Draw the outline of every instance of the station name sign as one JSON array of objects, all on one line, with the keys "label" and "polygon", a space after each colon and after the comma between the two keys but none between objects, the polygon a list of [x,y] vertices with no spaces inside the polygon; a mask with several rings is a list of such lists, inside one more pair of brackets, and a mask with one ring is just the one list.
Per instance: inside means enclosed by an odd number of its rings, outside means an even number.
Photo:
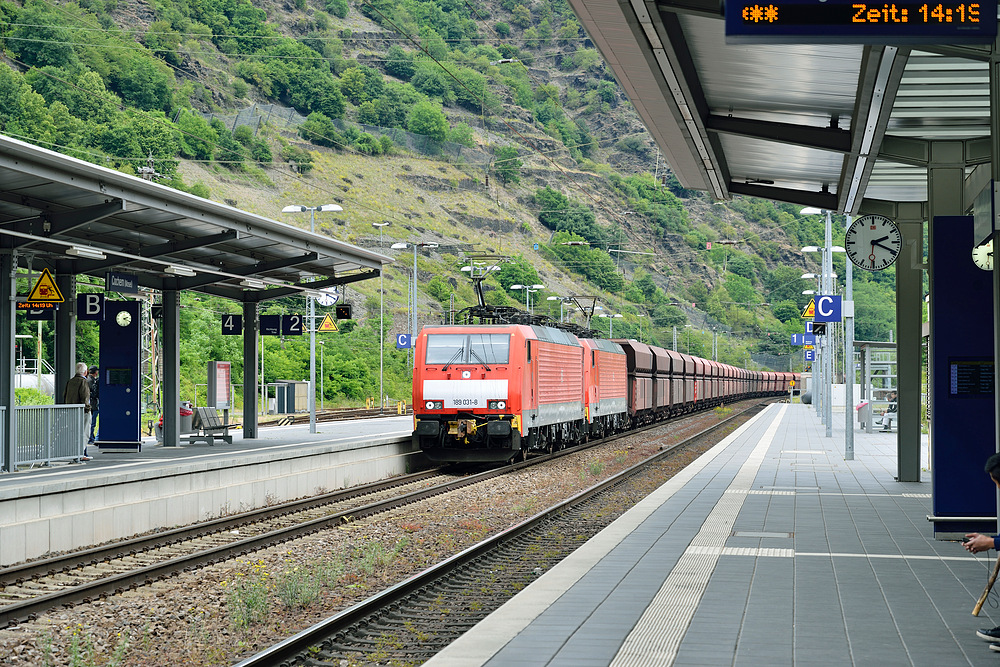
[{"label": "station name sign", "polygon": [[727,0],[725,14],[727,43],[860,43],[921,44],[992,43],[997,34],[997,0],[974,2],[858,2],[843,0],[779,0],[772,2],[756,0]]},{"label": "station name sign", "polygon": [[139,292],[138,278],[135,274],[131,274],[108,271],[106,275],[105,290],[109,292],[136,294]]}]

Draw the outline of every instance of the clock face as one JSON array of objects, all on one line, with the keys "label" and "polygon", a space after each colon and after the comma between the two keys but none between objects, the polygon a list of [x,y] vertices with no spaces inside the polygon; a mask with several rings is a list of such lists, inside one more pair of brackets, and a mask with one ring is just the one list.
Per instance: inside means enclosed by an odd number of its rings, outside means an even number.
[{"label": "clock face", "polygon": [[991,238],[989,241],[972,249],[972,258],[977,267],[987,271],[991,271],[994,265],[993,250],[993,241]]},{"label": "clock face", "polygon": [[881,215],[866,215],[855,220],[848,229],[845,236],[845,248],[848,256],[854,265],[864,270],[873,271],[883,270],[893,264],[898,256],[902,247],[901,233],[893,221]]},{"label": "clock face", "polygon": [[132,318],[129,312],[125,311],[121,311],[116,314],[115,320],[119,326],[123,327],[128,326],[131,322]]}]

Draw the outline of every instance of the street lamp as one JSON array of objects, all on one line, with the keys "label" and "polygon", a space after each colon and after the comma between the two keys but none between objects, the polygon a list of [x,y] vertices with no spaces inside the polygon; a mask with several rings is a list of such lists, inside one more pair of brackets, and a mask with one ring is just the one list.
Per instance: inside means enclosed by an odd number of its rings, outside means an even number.
[{"label": "street lamp", "polygon": [[620,314],[615,313],[615,314],[600,313],[598,316],[601,318],[609,318],[609,338],[613,338],[613,318],[620,318],[624,317]]},{"label": "street lamp", "polygon": [[[384,305],[383,270],[380,268],[379,272],[380,276],[380,285],[379,289],[380,297],[380,334],[379,338],[380,360],[380,389],[379,398],[380,414],[382,413],[384,398]],[[379,242],[380,251],[382,250],[383,244],[383,228],[391,224],[388,221],[380,223],[371,223],[373,227],[378,228],[380,237]]]},{"label": "street lamp", "polygon": [[531,311],[530,306],[530,293],[538,291],[539,289],[543,289],[545,286],[540,284],[528,285],[514,284],[508,289],[515,290],[525,290],[525,297],[526,311],[530,314]]},{"label": "street lamp", "polygon": [[[317,433],[316,422],[316,399],[315,392],[316,376],[315,359],[316,355],[315,320],[315,302],[313,296],[309,294],[308,301],[308,317],[310,333],[310,394],[309,398],[310,430],[311,435]],[[325,204],[315,207],[310,207],[299,205],[292,205],[286,206],[282,209],[282,213],[301,212],[310,212],[310,232],[315,234],[315,212],[338,212],[343,210],[341,206],[334,204]]]},{"label": "street lamp", "polygon": [[563,313],[565,304],[573,302],[573,298],[564,296],[551,296],[547,297],[548,301],[560,301],[560,317],[559,321],[562,322],[564,321],[564,313]]},{"label": "street lamp", "polygon": [[[392,249],[404,249],[409,247],[413,247],[413,281],[411,293],[411,302],[410,306],[411,320],[411,328],[410,345],[412,350],[417,332],[417,268],[416,264],[417,260],[417,252],[418,248],[437,248],[439,244],[432,242],[422,242],[416,243],[396,242],[389,247]],[[415,350],[414,351],[413,364],[416,365]]]}]

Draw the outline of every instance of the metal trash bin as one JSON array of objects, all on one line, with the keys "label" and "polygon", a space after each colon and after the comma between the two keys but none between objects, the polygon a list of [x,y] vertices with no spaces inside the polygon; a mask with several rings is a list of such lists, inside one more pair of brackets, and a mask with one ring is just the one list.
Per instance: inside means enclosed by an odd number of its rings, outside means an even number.
[{"label": "metal trash bin", "polygon": [[[191,402],[187,401],[182,401],[179,408],[179,434],[187,434],[194,433],[193,420],[194,411]],[[158,422],[155,426],[155,434],[157,442],[162,442],[163,438],[163,415],[161,414]]]},{"label": "metal trash bin", "polygon": [[871,405],[867,402],[861,402],[856,406],[857,418],[861,428],[865,428],[871,418]]}]

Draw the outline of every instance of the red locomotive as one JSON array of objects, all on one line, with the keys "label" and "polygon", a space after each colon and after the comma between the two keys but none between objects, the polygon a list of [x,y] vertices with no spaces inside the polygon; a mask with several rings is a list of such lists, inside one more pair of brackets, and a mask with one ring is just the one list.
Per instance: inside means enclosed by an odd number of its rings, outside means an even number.
[{"label": "red locomotive", "polygon": [[672,416],[749,397],[787,394],[796,374],[750,371],[629,340],[583,339],[558,328],[519,324],[426,326],[416,339],[413,393],[415,442],[433,462],[501,462],[524,456],[528,452],[548,452],[581,442],[589,436],[601,437]]}]

